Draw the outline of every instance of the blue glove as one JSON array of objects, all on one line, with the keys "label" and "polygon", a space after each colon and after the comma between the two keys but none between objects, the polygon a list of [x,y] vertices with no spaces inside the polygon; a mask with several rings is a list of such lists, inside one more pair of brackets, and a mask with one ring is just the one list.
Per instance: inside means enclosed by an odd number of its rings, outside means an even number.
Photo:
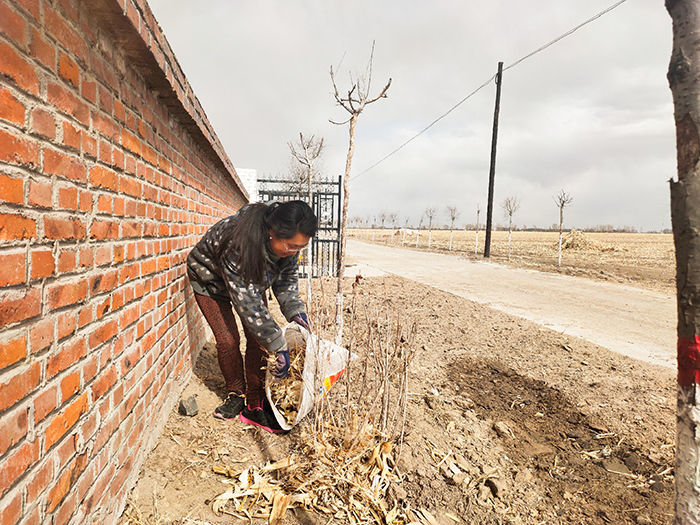
[{"label": "blue glove", "polygon": [[307,314],[303,312],[293,316],[290,320],[294,322],[305,328],[306,330],[310,331],[310,327],[308,319]]},{"label": "blue glove", "polygon": [[277,382],[278,381],[287,377],[290,368],[289,349],[284,349],[276,352],[275,366],[270,372]]}]

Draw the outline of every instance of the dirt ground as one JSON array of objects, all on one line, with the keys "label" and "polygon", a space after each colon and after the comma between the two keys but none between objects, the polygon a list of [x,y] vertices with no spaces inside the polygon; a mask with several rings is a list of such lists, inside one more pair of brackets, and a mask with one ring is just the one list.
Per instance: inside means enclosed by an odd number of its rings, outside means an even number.
[{"label": "dirt ground", "polygon": [[[498,524],[670,524],[673,520],[673,469],[675,426],[675,377],[671,371],[621,356],[605,349],[408,280],[387,276],[362,279],[358,290],[416,322],[417,327],[408,379],[408,402],[404,441],[396,464],[401,480],[394,483],[393,495],[402,505],[427,510],[438,525],[461,523]],[[200,409],[196,417],[184,417],[173,411],[159,441],[143,467],[120,525],[239,523],[233,516],[214,514],[211,502],[227,488],[224,478],[212,470],[215,465],[239,469],[282,459],[299,449],[304,424],[283,435],[271,435],[241,423],[216,420],[211,414],[225,394],[212,343],[202,349],[183,397],[195,396]],[[289,525],[347,523],[340,516],[303,508],[293,508],[282,520]],[[641,284],[646,287],[668,289],[668,275],[650,272]],[[467,478],[459,478],[436,459],[436,449],[453,458]],[[606,267],[599,262],[591,272],[627,280],[618,267]],[[329,395],[339,395],[343,388],[342,378]],[[354,276],[348,276],[346,288],[349,294]]]}]

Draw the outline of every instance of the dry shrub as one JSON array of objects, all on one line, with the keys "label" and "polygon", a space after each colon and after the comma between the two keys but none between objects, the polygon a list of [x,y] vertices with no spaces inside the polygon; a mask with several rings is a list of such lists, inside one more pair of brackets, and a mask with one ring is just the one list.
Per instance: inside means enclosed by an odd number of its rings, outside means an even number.
[{"label": "dry shrub", "polygon": [[[284,510],[275,509],[275,502],[285,501],[284,506],[301,506],[346,522],[385,524],[418,521],[407,504],[393,500],[388,486],[401,482],[401,477],[395,466],[401,451],[406,415],[408,370],[413,353],[415,326],[393,310],[389,299],[365,296],[358,277],[346,302],[344,344],[355,356],[347,365],[345,373],[309,416],[289,434],[293,453],[283,465],[249,468],[244,471],[220,471],[233,480],[231,489],[218,497],[214,504],[217,511],[243,518],[267,517],[272,521],[281,519]],[[314,332],[323,339],[334,340],[334,304],[333,281],[314,281],[315,291],[309,310]],[[245,494],[257,493],[254,507]],[[285,388],[283,383],[274,387],[280,392]],[[301,346],[290,335],[291,345]],[[284,404],[290,396],[282,396]],[[275,475],[265,474],[274,469]]]}]

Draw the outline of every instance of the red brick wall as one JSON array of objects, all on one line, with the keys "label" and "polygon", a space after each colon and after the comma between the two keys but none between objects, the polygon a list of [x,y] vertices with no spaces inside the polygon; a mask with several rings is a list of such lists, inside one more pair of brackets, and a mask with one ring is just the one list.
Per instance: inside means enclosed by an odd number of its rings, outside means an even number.
[{"label": "red brick wall", "polygon": [[237,176],[144,0],[0,0],[0,524],[112,524],[118,517],[138,469],[190,375],[193,356],[204,340],[204,326],[186,282],[184,264],[189,248],[215,220],[232,212],[246,201]]}]

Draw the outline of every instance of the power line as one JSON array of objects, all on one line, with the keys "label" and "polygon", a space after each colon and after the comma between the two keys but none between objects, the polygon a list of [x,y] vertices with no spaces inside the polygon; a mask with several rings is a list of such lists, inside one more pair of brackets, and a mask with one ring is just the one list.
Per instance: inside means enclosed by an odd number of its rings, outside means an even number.
[{"label": "power line", "polygon": [[[432,127],[455,110],[474,95],[492,82],[497,75],[495,74],[465,97],[415,135],[385,156],[360,173],[350,178],[350,181],[354,180],[372,169],[402,149],[411,142],[423,134]],[[578,25],[547,43],[509,65],[503,68],[503,71],[509,70],[529,58],[545,50],[573,33],[579,29],[603,16],[628,0],[619,0],[619,1]]]}]

